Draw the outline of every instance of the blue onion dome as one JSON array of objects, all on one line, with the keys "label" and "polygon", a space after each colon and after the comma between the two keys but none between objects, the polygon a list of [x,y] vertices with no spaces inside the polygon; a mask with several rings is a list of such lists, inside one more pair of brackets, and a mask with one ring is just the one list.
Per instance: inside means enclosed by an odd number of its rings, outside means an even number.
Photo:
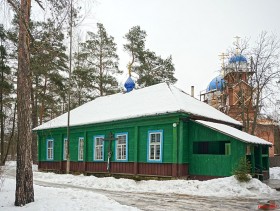
[{"label": "blue onion dome", "polygon": [[213,79],[212,80],[207,87],[206,91],[208,92],[212,90],[216,90],[221,91],[223,90],[225,81],[224,82],[223,76],[220,75],[218,76]]},{"label": "blue onion dome", "polygon": [[235,55],[230,58],[229,61],[230,64],[235,63],[247,63],[247,60],[243,55],[239,54],[240,55]]},{"label": "blue onion dome", "polygon": [[131,77],[129,76],[124,85],[128,93],[129,92],[131,91],[135,88],[135,84]]}]

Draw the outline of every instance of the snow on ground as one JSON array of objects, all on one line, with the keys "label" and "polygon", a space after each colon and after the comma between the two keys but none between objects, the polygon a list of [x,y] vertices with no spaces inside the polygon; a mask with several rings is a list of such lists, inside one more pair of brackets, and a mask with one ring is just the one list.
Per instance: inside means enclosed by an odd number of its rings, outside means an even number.
[{"label": "snow on ground", "polygon": [[[276,192],[276,190],[269,187],[257,179],[253,179],[247,183],[239,183],[233,176],[224,178],[214,179],[206,181],[188,180],[179,180],[157,181],[152,180],[148,181],[136,181],[128,179],[116,179],[112,177],[100,178],[94,176],[74,175],[59,174],[38,172],[37,167],[33,165],[34,180],[39,181],[48,182],[95,189],[101,189],[114,191],[164,193],[171,193],[193,195],[199,196],[232,197],[255,197],[257,198],[273,196]],[[79,190],[54,188],[45,187],[34,185],[35,189],[35,203],[28,204],[26,207],[30,210],[43,210],[47,208],[51,210],[56,210],[58,206],[60,210],[126,210],[136,210],[136,208],[121,205],[114,201],[100,194],[94,193],[94,191]],[[15,180],[6,178],[4,182],[4,186],[0,193],[0,209],[2,210],[3,206],[7,210],[12,210],[16,207],[13,207],[15,184]],[[272,176],[276,175],[280,178],[280,169],[279,167],[276,173],[276,168],[271,168]],[[15,163],[10,163],[8,168],[15,168]]]},{"label": "snow on ground", "polygon": [[[14,207],[15,191],[15,179],[4,178],[4,182],[2,186],[0,186],[0,210],[6,211],[23,210],[34,210],[39,211],[48,210],[57,211],[55,210],[64,211],[75,210],[79,211],[81,210],[116,211],[135,211],[139,209],[119,204],[113,200],[101,194],[95,193],[91,191],[78,190],[69,188],[58,188],[46,187],[35,185],[34,186],[35,202],[27,204],[23,207]],[[32,169],[36,171],[36,166]],[[16,164],[12,163],[12,167]],[[61,176],[57,175],[59,177]]]},{"label": "snow on ground", "polygon": [[280,180],[280,167],[272,167],[274,168],[270,168],[270,179],[276,179]]},{"label": "snow on ground", "polygon": [[70,211],[90,210],[107,211],[112,210],[119,211],[128,210],[126,211],[138,210],[134,208],[123,205],[121,205],[113,200],[109,199],[103,195],[88,191],[74,190],[70,188],[66,189],[58,188],[45,187],[34,185],[35,203],[30,203],[23,207],[16,207],[13,205],[14,201],[15,187],[15,179],[5,178],[4,185],[0,193],[0,210],[5,210],[10,211],[23,209],[28,210],[34,210],[38,211],[42,210],[51,210]]},{"label": "snow on ground", "polygon": [[188,180],[179,180],[157,181],[153,180],[145,181],[136,181],[128,179],[116,179],[112,177],[100,178],[93,176],[86,176],[80,175],[76,176],[72,175],[59,175],[51,173],[34,172],[34,179],[42,181],[53,182],[61,184],[69,184],[81,187],[88,187],[98,189],[104,189],[114,191],[142,192],[165,193],[171,193],[204,196],[229,197],[258,197],[262,196],[265,197],[275,193],[275,191],[257,179],[253,179],[247,183],[239,183],[233,176],[224,178],[214,179],[206,181]]}]

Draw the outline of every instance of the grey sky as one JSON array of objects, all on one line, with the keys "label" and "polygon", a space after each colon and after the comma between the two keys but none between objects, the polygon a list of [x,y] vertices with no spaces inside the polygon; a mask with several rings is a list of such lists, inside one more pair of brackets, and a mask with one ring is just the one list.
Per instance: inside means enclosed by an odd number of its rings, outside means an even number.
[{"label": "grey sky", "polygon": [[99,22],[103,23],[109,34],[113,36],[118,46],[118,50],[120,57],[120,67],[125,70],[129,57],[123,50],[123,45],[125,41],[123,37],[129,30],[133,26],[138,25],[147,32],[147,38],[146,47],[154,51],[159,55],[166,57],[171,54],[172,55],[176,70],[175,75],[178,80],[176,85],[189,93],[191,84],[195,86],[195,93],[198,98],[199,92],[206,88],[208,84],[214,77],[218,75],[221,64],[218,55],[231,47],[236,35],[242,38],[251,38],[251,41],[255,41],[258,35],[264,30],[275,34],[280,38],[280,0],[100,0],[92,9],[93,18],[88,19],[85,24],[95,30],[95,23]]},{"label": "grey sky", "polygon": [[[124,37],[131,27],[138,25],[147,32],[147,36],[146,47],[165,58],[171,54],[175,65],[175,76],[178,80],[176,86],[190,93],[190,86],[194,84],[196,97],[199,97],[199,91],[206,89],[207,85],[214,77],[218,75],[221,64],[218,55],[224,52],[231,47],[235,36],[251,38],[252,43],[262,31],[266,31],[276,34],[280,39],[280,0],[96,0],[89,3],[86,9],[88,13],[79,31],[84,37],[87,31],[95,31],[97,22],[103,23],[108,33],[114,37],[118,47],[118,53],[120,57],[120,68],[126,72],[121,81],[124,82],[127,78],[127,71],[126,66],[129,60],[128,54],[123,51]],[[90,0],[79,0],[75,2],[81,5],[83,1],[90,2]],[[37,4],[33,0],[33,15]],[[0,18],[3,17],[3,8],[0,8]],[[6,20],[1,18],[0,23]],[[34,15],[38,17],[41,15]]]}]

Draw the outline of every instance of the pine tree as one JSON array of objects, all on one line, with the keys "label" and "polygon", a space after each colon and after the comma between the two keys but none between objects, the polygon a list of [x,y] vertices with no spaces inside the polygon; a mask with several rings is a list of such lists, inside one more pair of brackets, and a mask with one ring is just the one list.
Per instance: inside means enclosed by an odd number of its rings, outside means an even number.
[{"label": "pine tree", "polygon": [[[31,127],[31,113],[32,85],[32,74],[30,66],[30,40],[33,38],[31,34],[30,27],[31,4],[31,0],[20,0],[19,2],[11,0],[7,0],[11,7],[12,7],[19,18],[18,25],[19,25],[18,32],[18,60],[17,83],[17,100],[18,104],[17,108],[18,120],[17,165],[16,176],[16,181],[15,206],[23,206],[26,204],[34,201],[33,177],[32,170],[32,161],[31,146],[32,142]],[[35,0],[40,7],[42,7],[41,1]],[[57,2],[65,2],[65,6],[67,1],[61,0],[56,1]],[[49,0],[50,4],[54,1]]]},{"label": "pine tree", "polygon": [[[32,120],[32,128],[34,128],[45,121],[49,120],[63,113],[63,103],[65,103],[65,73],[67,70],[67,63],[68,58],[65,53],[66,52],[66,48],[64,44],[64,35],[62,31],[62,28],[55,25],[55,21],[49,19],[44,22],[29,22],[30,32],[33,35],[30,44],[30,70],[32,74],[31,81],[32,79],[31,96]],[[13,23],[14,27],[8,32],[8,38],[14,45],[13,53],[11,54],[14,60],[17,59],[16,54],[18,50],[17,46],[18,40],[18,17],[14,16]],[[32,159],[35,164],[37,161],[37,137],[34,133],[32,136]]]},{"label": "pine tree", "polygon": [[[65,98],[65,78],[62,73],[67,71],[67,65],[66,63],[68,58],[65,53],[66,49],[65,45],[63,44],[64,40],[64,36],[61,30],[54,25],[54,22],[49,19],[45,22],[35,22],[32,26],[32,32],[34,35],[34,40],[31,44],[31,68],[33,76],[32,80],[33,84],[32,94],[34,107],[35,111],[34,115],[39,113],[39,120],[41,125],[44,121],[55,117],[62,113],[61,106]],[[36,127],[36,122],[34,122],[32,127]]]},{"label": "pine tree", "polygon": [[18,52],[18,78],[17,82],[18,120],[18,132],[17,155],[16,185],[15,202],[15,206],[23,206],[26,204],[34,201],[33,176],[32,169],[31,138],[31,107],[30,109],[31,101],[31,83],[30,60],[30,55],[29,48],[30,44],[29,40],[30,40],[29,28],[28,28],[30,19],[31,1],[29,0],[21,0],[20,6],[19,25]]},{"label": "pine tree", "polygon": [[5,163],[5,153],[6,155],[5,148],[5,129],[4,131],[5,120],[7,116],[6,112],[7,108],[7,107],[11,106],[11,94],[13,87],[11,76],[11,72],[10,68],[7,64],[7,53],[5,45],[7,37],[6,32],[4,29],[3,25],[0,25],[0,116],[1,136],[0,134],[1,140],[1,160],[0,165],[4,165]]},{"label": "pine tree", "polygon": [[139,66],[135,68],[135,72],[137,73],[139,77],[137,81],[137,82],[140,87],[144,87],[149,86],[163,82],[174,84],[177,80],[174,76],[174,73],[175,69],[172,61],[172,57],[171,56],[166,59],[162,59],[161,57],[155,55],[155,53],[148,50],[146,50],[143,55],[144,55],[142,59],[140,59],[140,64]]},{"label": "pine tree", "polygon": [[75,85],[75,89],[78,93],[80,101],[87,101],[93,98],[98,96],[102,96],[115,93],[119,91],[116,75],[122,73],[118,68],[118,56],[116,52],[116,44],[113,37],[108,35],[102,23],[97,23],[97,33],[92,32],[88,32],[88,38],[85,42],[80,44],[81,52],[75,53],[76,62],[76,66],[73,72],[73,76]]},{"label": "pine tree", "polygon": [[145,49],[146,32],[138,26],[133,26],[125,36],[127,42],[124,46],[125,51],[129,53],[131,57],[131,61],[127,67],[132,70],[132,72],[136,73],[138,78],[137,81],[138,86],[143,87],[150,86],[158,83],[165,82],[173,84],[178,80],[174,76],[175,69],[172,61],[172,57],[170,55],[168,58],[164,59],[156,55],[156,53],[148,49]]},{"label": "pine tree", "polygon": [[133,66],[135,64],[133,63],[138,63],[139,66],[140,60],[144,60],[145,44],[147,33],[143,30],[141,30],[140,26],[133,26],[125,36],[126,41],[127,39],[127,44],[124,45],[124,50],[128,52],[130,54],[131,58],[131,63],[129,63],[129,66]]},{"label": "pine tree", "polygon": [[251,165],[249,161],[248,161],[246,157],[242,157],[237,164],[233,172],[234,176],[238,181],[243,182],[247,182],[251,180],[251,174],[250,176],[251,170]]},{"label": "pine tree", "polygon": [[94,98],[94,93],[91,91],[95,88],[92,86],[93,80],[89,77],[89,73],[88,68],[83,68],[86,66],[84,66],[79,63],[76,67],[73,72],[72,79],[74,82],[74,89],[72,95],[76,100],[74,103],[73,107],[76,107],[81,105]]},{"label": "pine tree", "polygon": [[[65,100],[65,78],[62,73],[67,71],[66,63],[68,58],[65,53],[66,49],[63,43],[64,39],[64,36],[60,28],[57,28],[52,20],[49,19],[45,22],[35,22],[30,24],[31,26],[32,34],[34,34],[34,39],[31,43],[31,57],[30,62],[32,74],[32,88],[31,92],[32,110],[32,129],[38,125],[38,118],[40,124],[57,116],[62,113],[62,105]],[[34,133],[32,144],[32,152],[33,162],[37,163],[37,139]]]}]

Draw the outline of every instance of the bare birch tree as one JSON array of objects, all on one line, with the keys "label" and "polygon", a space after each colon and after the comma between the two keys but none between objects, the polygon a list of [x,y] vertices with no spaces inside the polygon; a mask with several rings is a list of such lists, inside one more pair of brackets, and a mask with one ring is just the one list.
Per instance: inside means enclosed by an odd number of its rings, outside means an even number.
[{"label": "bare birch tree", "polygon": [[262,112],[266,111],[267,102],[274,94],[277,90],[275,89],[280,73],[279,68],[280,42],[278,38],[274,35],[270,35],[266,32],[262,32],[258,37],[257,41],[251,47],[248,39],[243,39],[240,43],[236,42],[235,46],[237,50],[234,54],[234,49],[230,50],[229,54],[234,55],[238,54],[241,55],[245,55],[248,59],[249,57],[247,67],[243,66],[240,62],[234,63],[234,72],[242,71],[247,68],[246,72],[248,80],[248,85],[247,90],[242,87],[241,78],[236,79],[238,83],[239,89],[239,94],[238,92],[240,111],[241,109],[240,117],[244,127],[245,131],[254,134],[257,126],[257,121],[260,116]]},{"label": "bare birch tree", "polygon": [[277,90],[275,90],[276,84],[280,74],[279,66],[280,62],[279,63],[280,49],[280,41],[275,35],[270,35],[266,32],[262,32],[259,37],[251,51],[251,68],[254,73],[252,76],[252,85],[254,88],[254,97],[255,111],[253,120],[252,125],[251,134],[255,133],[257,123],[257,119],[266,103],[267,98],[273,95]]}]

